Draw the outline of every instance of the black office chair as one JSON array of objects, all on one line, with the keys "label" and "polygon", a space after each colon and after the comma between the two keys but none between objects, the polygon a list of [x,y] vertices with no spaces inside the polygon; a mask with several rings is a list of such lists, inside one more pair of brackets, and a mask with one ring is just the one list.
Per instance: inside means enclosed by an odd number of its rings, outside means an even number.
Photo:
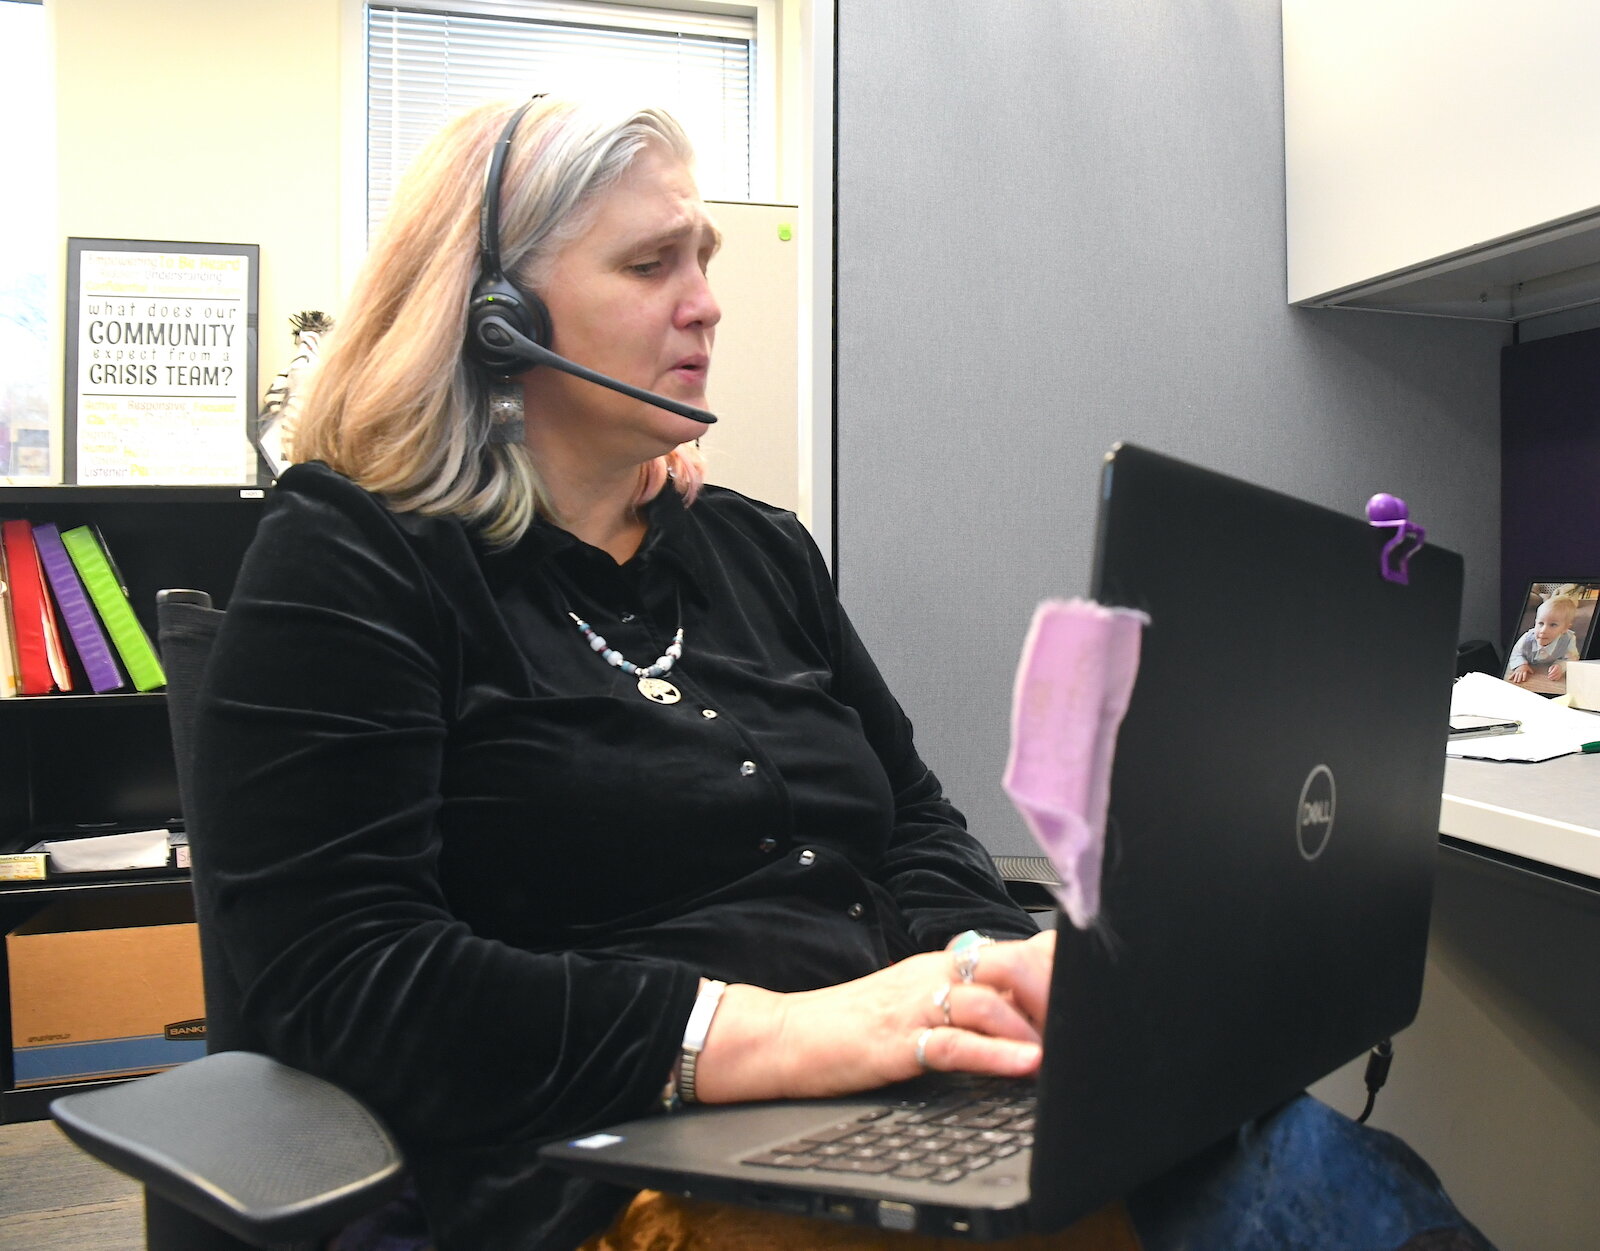
[{"label": "black office chair", "polygon": [[[360,1102],[336,1086],[249,1050],[250,1040],[237,1018],[238,987],[208,938],[210,895],[204,884],[205,832],[188,823],[207,1010],[208,1056],[141,1080],[69,1094],[52,1102],[51,1114],[68,1137],[93,1156],[138,1180],[145,1188],[146,1244],[150,1251],[237,1251],[241,1248],[314,1246],[391,1199],[405,1184],[401,1155],[385,1127]],[[167,704],[183,812],[190,816],[193,703],[222,614],[203,591],[161,591],[157,608],[160,651],[168,679]]]},{"label": "black office chair", "polygon": [[993,859],[996,869],[1013,901],[1031,913],[1052,912],[1057,905],[1056,892],[1061,886],[1060,878],[1049,859],[1041,856],[994,855]]}]

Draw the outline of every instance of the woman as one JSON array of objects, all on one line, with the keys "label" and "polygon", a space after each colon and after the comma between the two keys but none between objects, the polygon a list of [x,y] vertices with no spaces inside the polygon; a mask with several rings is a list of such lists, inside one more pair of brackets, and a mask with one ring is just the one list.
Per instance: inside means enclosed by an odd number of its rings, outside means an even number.
[{"label": "woman", "polygon": [[[820,557],[792,515],[707,486],[692,442],[704,424],[542,366],[522,373],[526,440],[506,442],[487,417],[489,376],[462,354],[485,164],[509,111],[491,107],[454,123],[420,162],[331,337],[296,438],[298,466],[285,474],[234,592],[201,710],[198,818],[226,835],[210,856],[221,942],[245,989],[246,1019],[271,1053],[335,1079],[373,1102],[399,1133],[442,1247],[575,1246],[611,1219],[624,1196],[538,1167],[541,1143],[660,1105],[701,987],[728,982],[697,1069],[696,1097],[708,1101],[829,1093],[879,1085],[927,1066],[1026,1074],[1037,1064],[1049,939],[997,944],[980,961],[980,980],[952,992],[948,1029],[931,995],[950,979],[950,957],[933,953],[966,928],[1018,941],[1035,933],[915,751],[907,724],[838,606]],[[718,237],[693,187],[683,133],[659,112],[624,117],[540,99],[517,124],[504,173],[500,231],[504,263],[549,305],[554,350],[622,380],[701,406],[719,311],[704,276]],[[682,630],[672,703],[655,702],[595,650],[572,614],[644,667]]]},{"label": "woman", "polygon": [[[353,1089],[377,1108],[399,1134],[440,1248],[573,1248],[607,1227],[630,1196],[540,1167],[539,1145],[690,1098],[715,1102],[865,1090],[930,1069],[1025,1075],[1036,1069],[1053,942],[1014,905],[913,745],[911,730],[838,604],[820,556],[793,515],[702,483],[698,419],[544,367],[499,365],[499,382],[463,346],[480,269],[497,267],[547,306],[554,352],[683,406],[702,407],[719,311],[705,277],[718,237],[695,190],[682,131],[653,109],[624,115],[541,97],[523,109],[482,108],[448,126],[408,179],[326,351],[296,439],[299,465],[284,474],[230,602],[197,726],[197,820],[214,832],[205,887],[259,1047]],[[486,264],[478,244],[485,167],[502,140],[504,163]],[[971,983],[957,978],[948,945],[966,930],[986,934]],[[705,1046],[683,1064],[695,1006]],[[500,319],[494,296],[473,314]]]}]

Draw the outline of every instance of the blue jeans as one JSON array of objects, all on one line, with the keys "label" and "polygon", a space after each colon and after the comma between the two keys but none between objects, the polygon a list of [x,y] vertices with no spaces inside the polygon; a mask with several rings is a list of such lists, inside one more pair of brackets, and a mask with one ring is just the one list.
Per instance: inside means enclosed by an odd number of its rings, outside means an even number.
[{"label": "blue jeans", "polygon": [[1494,1251],[1491,1245],[1456,1209],[1434,1174],[1416,1153],[1392,1135],[1357,1124],[1309,1096],[1302,1096],[1134,1193],[1126,1202],[1145,1251],[1436,1251]]}]

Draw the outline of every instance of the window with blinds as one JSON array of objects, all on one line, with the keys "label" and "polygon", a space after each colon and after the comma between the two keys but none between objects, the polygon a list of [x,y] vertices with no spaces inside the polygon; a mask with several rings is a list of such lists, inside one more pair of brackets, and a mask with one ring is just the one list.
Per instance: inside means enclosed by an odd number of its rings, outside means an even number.
[{"label": "window with blinds", "polygon": [[668,108],[685,128],[696,149],[698,179],[703,196],[714,199],[750,200],[752,191],[752,116],[755,18],[555,0],[485,0],[457,6],[446,1],[426,8],[371,4],[367,9],[368,161],[368,235],[385,215],[396,181],[432,134],[450,116],[485,100],[528,96],[541,91],[579,95],[619,93]]},{"label": "window with blinds", "polygon": [[52,78],[54,70],[45,13],[41,4],[0,0],[0,113],[8,122],[0,131],[0,167],[12,173],[13,193],[0,197],[0,484],[56,481],[58,467],[53,465],[49,393],[61,385],[59,355],[51,368],[50,333],[59,316],[59,304],[51,299],[49,272],[60,252],[53,187],[56,168]]}]

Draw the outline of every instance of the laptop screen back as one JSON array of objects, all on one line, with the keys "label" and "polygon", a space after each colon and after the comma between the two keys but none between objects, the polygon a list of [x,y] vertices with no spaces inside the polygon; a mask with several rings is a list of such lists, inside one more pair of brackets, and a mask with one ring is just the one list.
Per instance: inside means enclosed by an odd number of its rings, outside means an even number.
[{"label": "laptop screen back", "polygon": [[1093,594],[1100,601],[1149,613],[1136,686],[1117,747],[1099,923],[1082,933],[1061,922],[1032,1196],[1034,1226],[1056,1229],[1096,1196],[1119,1195],[1274,1106],[1412,1021],[1418,1005],[1426,944],[1462,577],[1460,557],[1430,546],[1411,557],[1407,586],[1380,576],[1381,549],[1391,534],[1339,513],[1124,444],[1109,455],[1104,473]]}]

